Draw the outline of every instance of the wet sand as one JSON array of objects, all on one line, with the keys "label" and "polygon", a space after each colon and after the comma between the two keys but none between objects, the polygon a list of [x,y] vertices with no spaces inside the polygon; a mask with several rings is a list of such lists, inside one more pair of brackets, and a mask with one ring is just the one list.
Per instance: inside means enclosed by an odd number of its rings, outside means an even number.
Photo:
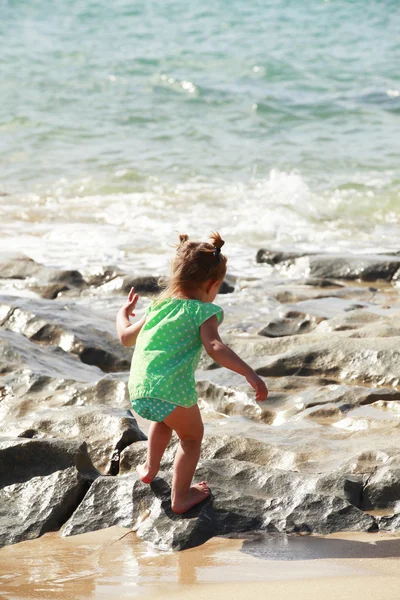
[{"label": "wet sand", "polygon": [[204,598],[218,599],[237,598],[250,594],[253,599],[318,599],[331,600],[364,597],[365,591],[376,600],[398,600],[400,577],[398,573],[398,559],[400,555],[400,536],[386,533],[366,534],[336,534],[325,537],[312,536],[255,535],[242,539],[215,538],[200,547],[182,552],[166,553],[157,552],[136,538],[135,534],[126,529],[114,527],[103,531],[61,539],[58,533],[48,534],[39,539],[10,546],[0,550],[0,598],[9,600],[61,598],[67,600],[90,600],[150,597],[155,598],[170,597],[200,600]]}]

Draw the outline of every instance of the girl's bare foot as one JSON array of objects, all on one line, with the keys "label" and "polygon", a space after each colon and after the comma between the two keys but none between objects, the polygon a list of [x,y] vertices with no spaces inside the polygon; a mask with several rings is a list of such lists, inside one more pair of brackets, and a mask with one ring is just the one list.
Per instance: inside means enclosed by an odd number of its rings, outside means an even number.
[{"label": "girl's bare foot", "polygon": [[173,503],[171,507],[172,511],[177,514],[183,514],[191,508],[196,505],[208,498],[210,494],[210,490],[205,481],[195,485],[190,488],[187,497],[181,501]]},{"label": "girl's bare foot", "polygon": [[147,483],[151,483],[158,472],[153,470],[153,471],[148,468],[146,464],[141,464],[136,467],[136,470],[142,482]]}]

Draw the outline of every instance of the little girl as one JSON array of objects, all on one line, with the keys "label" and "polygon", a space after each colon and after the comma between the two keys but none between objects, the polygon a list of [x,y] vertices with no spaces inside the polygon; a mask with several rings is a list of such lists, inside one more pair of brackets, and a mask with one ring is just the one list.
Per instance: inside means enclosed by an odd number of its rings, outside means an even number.
[{"label": "little girl", "polygon": [[117,329],[120,340],[125,347],[136,345],[132,361],[129,383],[129,389],[132,407],[139,415],[151,421],[146,462],[136,468],[144,483],[150,483],[158,472],[161,459],[174,430],[181,440],[175,457],[171,498],[171,510],[180,515],[208,497],[210,491],[205,481],[191,486],[193,476],[199,459],[203,430],[202,418],[198,407],[194,373],[199,361],[203,345],[211,358],[221,365],[244,376],[255,391],[257,401],[264,401],[269,393],[264,382],[252,368],[222,342],[217,329],[223,318],[223,310],[213,302],[226,274],[227,258],[220,252],[224,242],[217,232],[211,235],[211,243],[189,241],[188,236],[182,234],[172,266],[170,278],[167,286],[161,294],[147,309],[144,317],[134,324],[129,322],[139,298],[132,287],[126,302],[117,314]]}]

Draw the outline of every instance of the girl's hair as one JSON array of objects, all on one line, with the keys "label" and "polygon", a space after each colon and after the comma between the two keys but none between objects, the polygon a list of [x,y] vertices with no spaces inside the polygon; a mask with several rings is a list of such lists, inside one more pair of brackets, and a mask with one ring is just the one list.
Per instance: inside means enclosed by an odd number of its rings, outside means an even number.
[{"label": "girl's hair", "polygon": [[160,281],[159,284],[163,289],[161,293],[157,298],[157,301],[163,300],[184,291],[189,292],[203,283],[211,279],[220,280],[222,281],[226,273],[227,265],[227,258],[221,253],[221,249],[225,242],[217,232],[213,232],[210,236],[210,243],[189,241],[189,236],[185,234],[180,234],[175,256],[172,261],[170,267],[170,274],[169,278]]}]

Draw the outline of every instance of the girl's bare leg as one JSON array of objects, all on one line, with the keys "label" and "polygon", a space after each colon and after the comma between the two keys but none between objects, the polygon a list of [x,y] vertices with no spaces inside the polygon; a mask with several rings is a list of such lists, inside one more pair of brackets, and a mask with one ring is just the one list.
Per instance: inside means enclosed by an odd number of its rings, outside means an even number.
[{"label": "girl's bare leg", "polygon": [[157,474],[160,467],[160,462],[166,448],[170,441],[172,433],[172,429],[163,422],[152,422],[150,427],[148,444],[147,457],[146,463],[138,465],[136,469],[141,479],[144,483],[151,483],[151,482]]},{"label": "girl's bare leg", "polygon": [[174,464],[173,481],[172,485],[171,504],[172,511],[178,514],[182,514],[209,496],[210,491],[205,482],[200,483],[195,485],[191,485],[194,473],[196,469],[200,454],[201,443],[203,436],[204,429],[199,409],[197,404],[189,408],[178,407],[165,419],[164,423],[169,427],[175,431],[180,439],[180,444],[176,453]]}]

